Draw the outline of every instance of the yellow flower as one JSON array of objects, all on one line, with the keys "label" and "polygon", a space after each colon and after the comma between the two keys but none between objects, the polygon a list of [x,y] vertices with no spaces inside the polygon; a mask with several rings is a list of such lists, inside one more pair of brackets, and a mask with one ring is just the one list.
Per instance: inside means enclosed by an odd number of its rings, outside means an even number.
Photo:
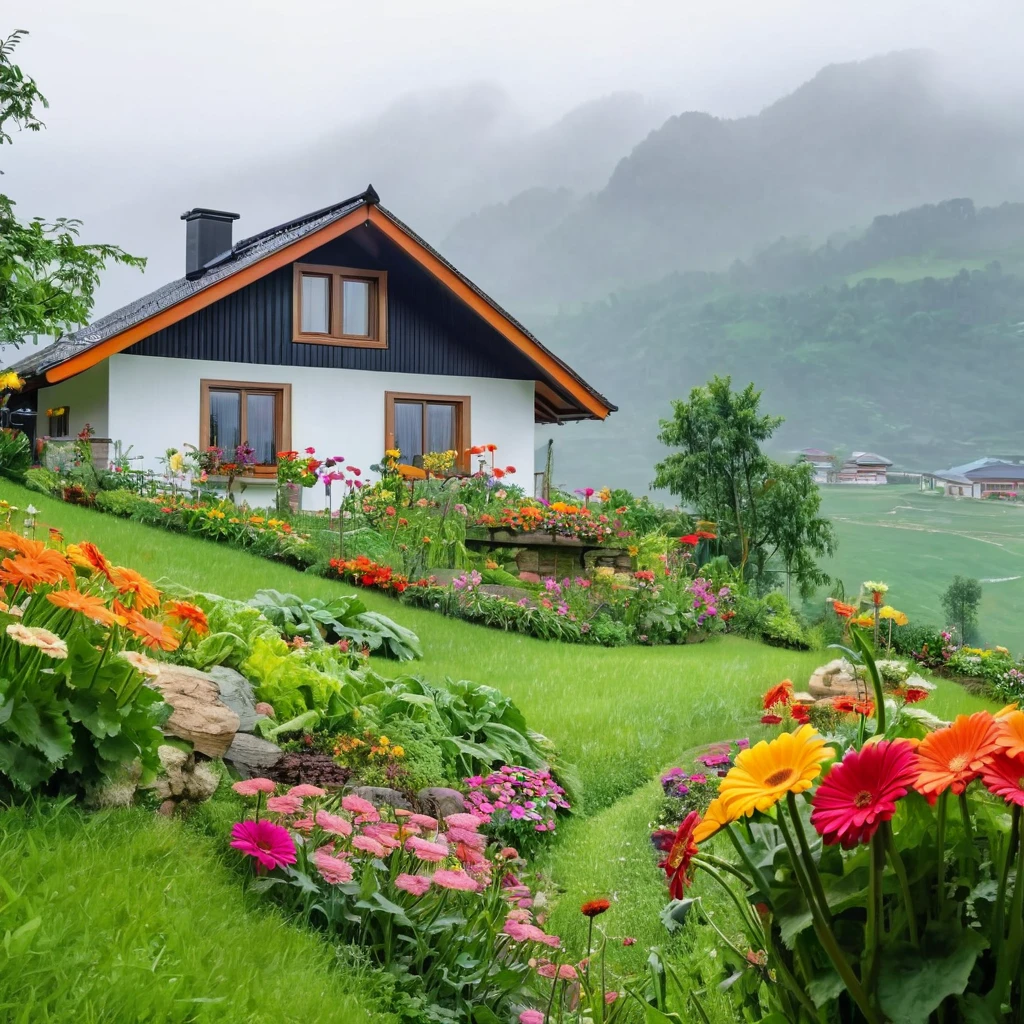
[{"label": "yellow flower", "polygon": [[182,472],[184,465],[184,458],[182,454],[176,451],[170,456],[168,461],[169,467],[176,474]]},{"label": "yellow flower", "polygon": [[639,547],[636,545],[630,545],[627,550],[630,557],[636,557],[639,552]]},{"label": "yellow flower", "polygon": [[380,746],[388,746],[390,742],[389,738],[383,734],[379,739]]},{"label": "yellow flower", "polygon": [[703,817],[694,830],[693,837],[695,842],[700,843],[714,834],[735,819],[736,815],[731,815],[727,812],[721,798],[715,798],[708,807]]},{"label": "yellow flower", "polygon": [[400,449],[394,448],[392,449],[388,449],[385,451],[385,455],[387,458],[397,460],[401,455]]},{"label": "yellow flower", "polygon": [[879,618],[893,621],[898,626],[904,626],[908,624],[909,620],[906,614],[896,609],[889,605],[885,605],[879,611]]},{"label": "yellow flower", "polygon": [[206,514],[208,518],[215,519],[225,519],[225,513],[217,509],[209,509]]},{"label": "yellow flower", "polygon": [[24,382],[15,371],[8,371],[0,374],[0,391],[6,390],[17,391],[24,387]]},{"label": "yellow flower", "polygon": [[393,756],[397,758],[401,758],[405,756],[404,748],[400,745],[396,745],[391,748],[391,752]]},{"label": "yellow flower", "polygon": [[719,796],[727,814],[735,818],[750,815],[756,810],[766,811],[790,791],[797,794],[809,789],[821,771],[821,764],[833,755],[811,725],[804,725],[794,733],[783,733],[771,742],[762,741],[738,754],[735,764],[720,785]]}]

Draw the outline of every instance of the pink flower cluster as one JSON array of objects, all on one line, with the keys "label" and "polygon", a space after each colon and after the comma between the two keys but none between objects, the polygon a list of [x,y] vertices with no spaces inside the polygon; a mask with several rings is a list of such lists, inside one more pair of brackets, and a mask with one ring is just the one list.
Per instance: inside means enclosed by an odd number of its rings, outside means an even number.
[{"label": "pink flower cluster", "polygon": [[568,810],[570,806],[563,788],[557,784],[547,770],[539,771],[519,766],[504,766],[486,777],[475,776],[464,779],[468,789],[466,801],[486,822],[499,826],[512,822],[531,823],[535,832],[553,832],[556,827],[555,814],[560,809]]}]

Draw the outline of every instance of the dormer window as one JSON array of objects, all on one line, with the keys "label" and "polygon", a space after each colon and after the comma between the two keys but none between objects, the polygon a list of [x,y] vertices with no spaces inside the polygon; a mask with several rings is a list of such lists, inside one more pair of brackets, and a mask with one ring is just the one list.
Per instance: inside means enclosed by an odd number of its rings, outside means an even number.
[{"label": "dormer window", "polygon": [[387,348],[387,317],[386,272],[317,265],[295,264],[293,294],[293,341],[302,343],[333,344],[345,346]]}]

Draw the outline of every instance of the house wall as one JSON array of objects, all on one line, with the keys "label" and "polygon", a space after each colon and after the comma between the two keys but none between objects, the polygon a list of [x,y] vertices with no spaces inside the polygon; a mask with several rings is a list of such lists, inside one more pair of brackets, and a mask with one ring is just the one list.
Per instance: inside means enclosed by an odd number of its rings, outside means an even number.
[{"label": "house wall", "polygon": [[[200,442],[200,379],[292,384],[292,448],[314,447],[320,457],[343,455],[347,464],[361,467],[366,478],[369,465],[379,462],[384,450],[385,391],[470,396],[470,434],[473,444],[496,443],[498,464],[516,466],[517,474],[511,479],[530,491],[534,456],[534,381],[480,377],[383,372],[337,368],[287,367],[251,363],[117,354],[109,359],[109,435],[133,446],[133,453],[144,456],[143,469],[161,470],[157,460],[167,449]],[[325,502],[324,489],[320,486],[301,492],[304,508],[322,508]],[[265,492],[254,500],[272,502],[272,487],[253,486],[250,490]]]},{"label": "house wall", "polygon": [[73,438],[89,423],[97,437],[109,437],[108,405],[109,383],[108,362],[103,362],[76,376],[49,387],[41,388],[38,393],[36,428],[36,437],[48,436],[49,430],[46,409],[66,406],[69,410],[69,433]]}]

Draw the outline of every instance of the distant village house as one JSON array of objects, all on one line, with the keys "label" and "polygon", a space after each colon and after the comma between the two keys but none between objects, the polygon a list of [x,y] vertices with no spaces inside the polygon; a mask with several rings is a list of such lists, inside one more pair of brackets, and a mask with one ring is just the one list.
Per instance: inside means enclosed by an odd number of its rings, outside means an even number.
[{"label": "distant village house", "polygon": [[810,463],[813,468],[813,480],[819,484],[826,484],[834,482],[835,472],[833,461],[833,455],[820,449],[812,448],[804,448],[797,453],[798,461]]},{"label": "distant village house", "polygon": [[888,483],[887,473],[893,462],[876,453],[868,452],[853,452],[850,457],[845,460],[837,473],[835,482],[839,484],[868,485],[884,485]]},{"label": "distant village house", "polygon": [[957,497],[985,498],[991,495],[1014,496],[1024,491],[1024,465],[995,458],[982,458],[970,463],[926,475],[926,479],[931,478],[933,486],[941,486],[945,495]]}]

